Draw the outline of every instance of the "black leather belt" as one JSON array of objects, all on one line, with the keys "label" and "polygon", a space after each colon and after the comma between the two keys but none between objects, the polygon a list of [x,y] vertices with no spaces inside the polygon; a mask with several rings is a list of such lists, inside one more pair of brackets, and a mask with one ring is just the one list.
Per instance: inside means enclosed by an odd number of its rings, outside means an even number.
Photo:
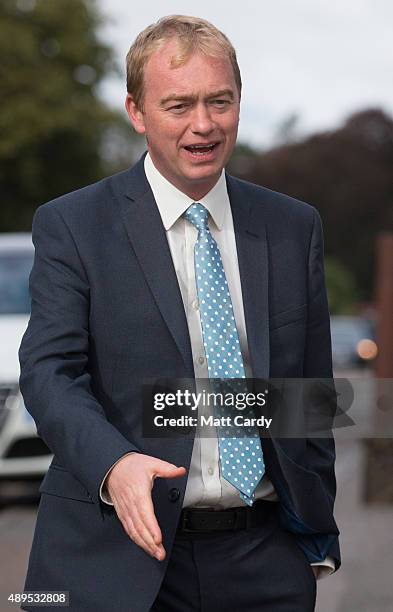
[{"label": "black leather belt", "polygon": [[178,527],[178,532],[205,532],[231,530],[231,531],[263,525],[267,520],[276,510],[278,503],[260,500],[253,503],[253,506],[236,507],[223,510],[216,510],[208,508],[183,508]]}]

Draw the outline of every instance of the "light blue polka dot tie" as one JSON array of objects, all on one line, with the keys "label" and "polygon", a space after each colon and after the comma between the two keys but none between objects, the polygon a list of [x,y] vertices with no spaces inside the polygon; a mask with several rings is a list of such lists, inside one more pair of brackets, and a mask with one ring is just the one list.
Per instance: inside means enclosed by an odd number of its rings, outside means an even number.
[{"label": "light blue polka dot tie", "polygon": [[[187,220],[198,229],[198,235],[194,250],[195,272],[204,345],[210,379],[245,378],[245,373],[238,335],[228,285],[219,250],[216,242],[210,232],[208,225],[208,211],[201,203],[194,203],[187,210],[184,215]],[[256,427],[235,427],[230,430],[236,437],[227,437],[221,434],[226,433],[222,428],[218,428],[219,453],[222,476],[239,490],[241,499],[251,506],[255,497],[255,490],[265,471],[261,441]]]}]

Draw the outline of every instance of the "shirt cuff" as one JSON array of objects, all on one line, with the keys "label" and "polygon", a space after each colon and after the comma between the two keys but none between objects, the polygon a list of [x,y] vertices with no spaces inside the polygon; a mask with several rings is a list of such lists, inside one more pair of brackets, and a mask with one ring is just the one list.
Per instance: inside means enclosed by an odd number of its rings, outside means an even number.
[{"label": "shirt cuff", "polygon": [[335,569],[335,564],[334,559],[330,556],[328,556],[322,561],[311,563],[311,566],[319,567],[320,568],[317,579],[318,580],[322,579],[334,573]]},{"label": "shirt cuff", "polygon": [[112,506],[114,505],[112,501],[109,493],[107,489],[107,485],[106,480],[113,467],[126,456],[128,455],[135,454],[135,452],[130,452],[123,455],[111,466],[105,475],[101,483],[99,491],[100,500],[107,504]]}]

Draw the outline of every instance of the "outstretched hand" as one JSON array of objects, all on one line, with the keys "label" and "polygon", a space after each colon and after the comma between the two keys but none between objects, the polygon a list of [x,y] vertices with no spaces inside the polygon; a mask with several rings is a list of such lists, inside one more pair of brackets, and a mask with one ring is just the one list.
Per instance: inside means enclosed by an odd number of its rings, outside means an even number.
[{"label": "outstretched hand", "polygon": [[185,475],[186,469],[151,456],[133,452],[117,462],[106,479],[106,484],[118,517],[129,537],[147,553],[161,561],[165,558],[166,553],[162,543],[162,535],[154,511],[151,493],[155,478],[177,478]]}]

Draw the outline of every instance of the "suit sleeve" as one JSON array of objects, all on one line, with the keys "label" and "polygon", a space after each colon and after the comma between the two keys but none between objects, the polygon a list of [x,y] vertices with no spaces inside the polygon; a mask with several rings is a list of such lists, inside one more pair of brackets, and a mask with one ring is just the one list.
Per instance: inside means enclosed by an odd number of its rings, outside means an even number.
[{"label": "suit sleeve", "polygon": [[88,365],[89,351],[89,325],[90,291],[88,279],[73,238],[60,212],[55,206],[48,204],[38,208],[34,216],[32,234],[35,251],[34,262],[30,277],[31,313],[30,320],[19,350],[19,356],[21,368],[20,387],[26,406],[36,423],[38,433],[58,459],[86,488],[94,501],[98,502],[100,485],[109,469],[123,454],[138,450],[107,419],[104,410],[92,392]]},{"label": "suit sleeve", "polygon": [[[330,327],[330,319],[324,273],[324,260],[323,237],[321,220],[318,212],[314,209],[314,221],[309,252],[308,285],[308,319],[306,345],[304,364],[304,378],[310,378],[333,379]],[[307,459],[309,469],[318,474],[324,487],[327,497],[327,501],[333,514],[334,501],[336,496],[335,459],[335,444],[333,436],[322,438],[311,437],[307,438]],[[335,560],[337,570],[340,564],[340,556],[337,537],[331,538],[324,553],[331,555]]]}]

